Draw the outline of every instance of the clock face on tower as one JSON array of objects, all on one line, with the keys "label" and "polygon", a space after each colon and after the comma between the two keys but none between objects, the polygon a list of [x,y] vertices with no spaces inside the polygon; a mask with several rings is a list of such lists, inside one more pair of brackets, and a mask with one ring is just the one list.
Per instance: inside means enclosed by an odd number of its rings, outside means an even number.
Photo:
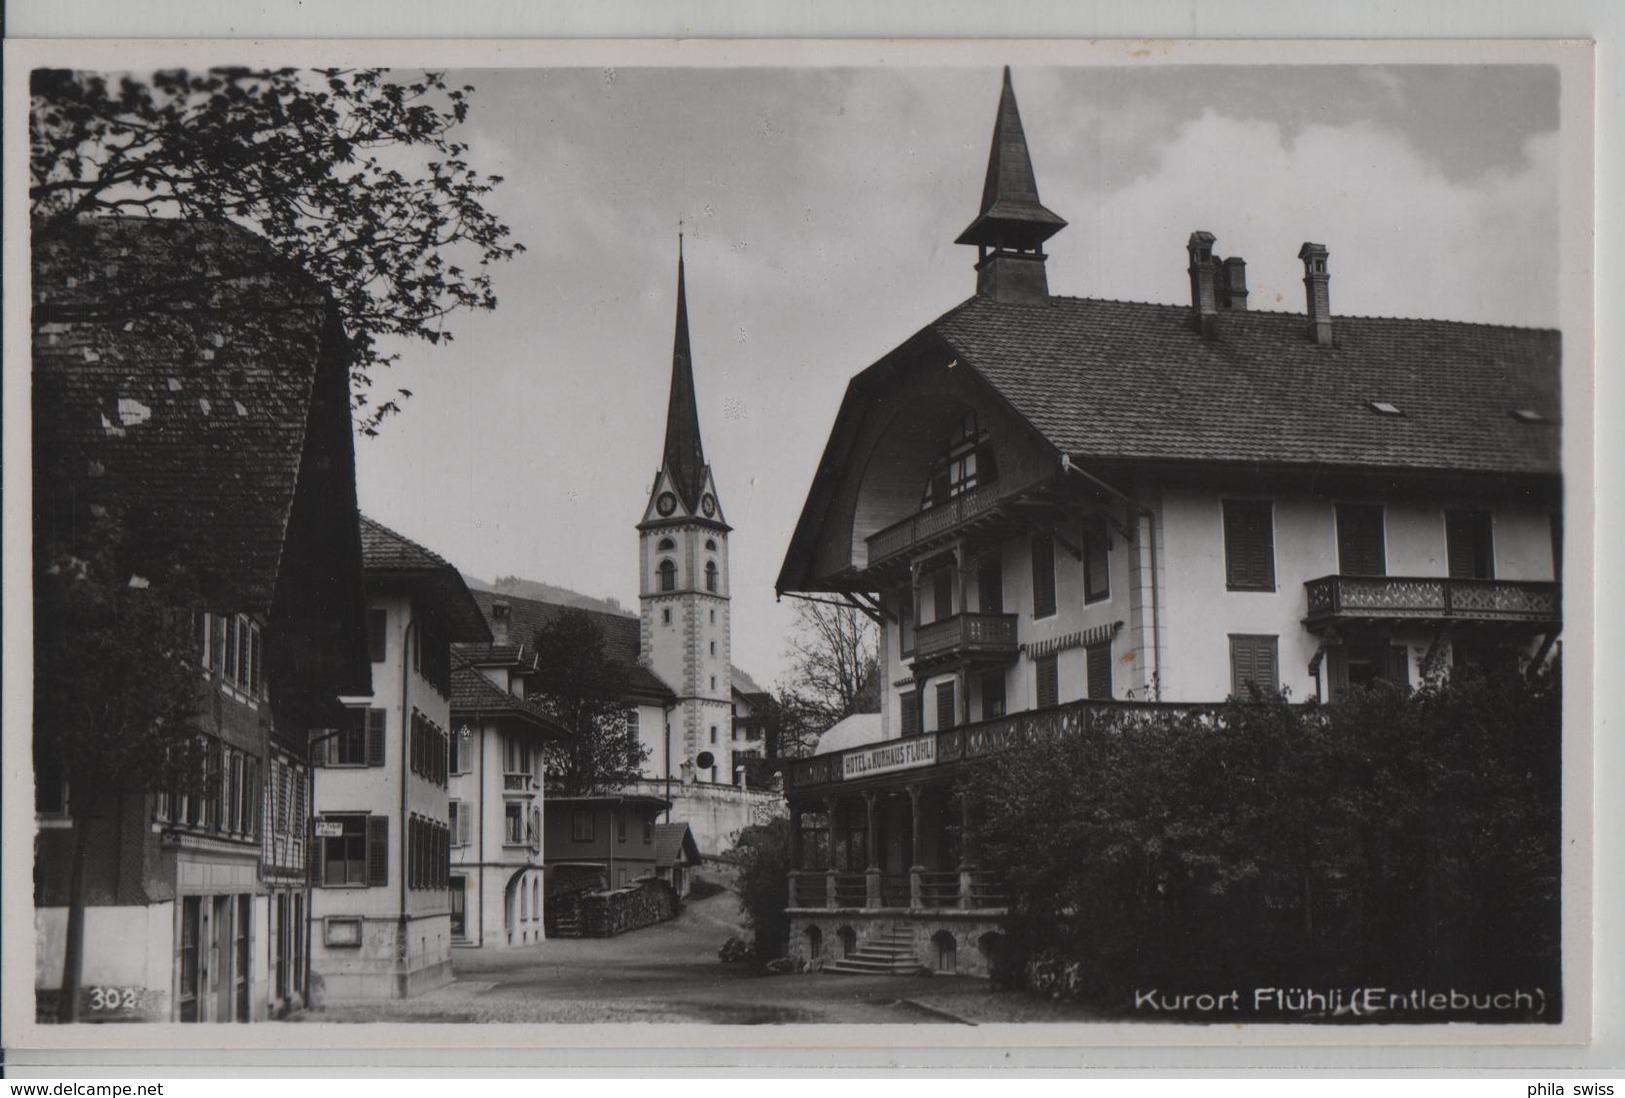
[{"label": "clock face on tower", "polygon": [[675,511],[677,504],[676,496],[671,492],[663,492],[657,497],[656,506],[658,513],[662,516],[670,516]]},{"label": "clock face on tower", "polygon": [[703,512],[706,517],[710,517],[714,516],[716,509],[716,502],[714,498],[711,494],[707,493],[702,497],[701,506]]}]

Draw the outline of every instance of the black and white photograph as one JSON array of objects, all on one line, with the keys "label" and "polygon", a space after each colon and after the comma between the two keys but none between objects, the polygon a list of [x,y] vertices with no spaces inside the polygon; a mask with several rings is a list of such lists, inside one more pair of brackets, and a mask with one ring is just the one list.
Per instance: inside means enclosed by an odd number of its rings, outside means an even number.
[{"label": "black and white photograph", "polygon": [[209,44],[41,50],[9,73],[8,132],[26,126],[27,161],[8,166],[8,269],[7,456],[24,493],[8,499],[7,643],[5,1011],[32,1041],[192,1041],[192,1022],[231,1042],[474,1042],[493,1024],[518,1045],[581,1026],[767,1027],[1066,1028],[1065,1042],[1232,1040],[1552,1043],[1585,1039],[1591,1019],[1591,49],[1585,44],[785,43],[600,43],[579,50]]}]

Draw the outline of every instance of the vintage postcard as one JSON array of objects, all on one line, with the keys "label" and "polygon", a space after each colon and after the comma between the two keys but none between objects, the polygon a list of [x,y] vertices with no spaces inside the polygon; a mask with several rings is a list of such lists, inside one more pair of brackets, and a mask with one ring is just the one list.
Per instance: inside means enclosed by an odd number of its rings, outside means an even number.
[{"label": "vintage postcard", "polygon": [[5,1043],[24,1048],[711,1048],[740,1058],[798,1049],[1586,1043],[1592,1028],[1592,49],[1584,43],[117,43],[7,43]]}]

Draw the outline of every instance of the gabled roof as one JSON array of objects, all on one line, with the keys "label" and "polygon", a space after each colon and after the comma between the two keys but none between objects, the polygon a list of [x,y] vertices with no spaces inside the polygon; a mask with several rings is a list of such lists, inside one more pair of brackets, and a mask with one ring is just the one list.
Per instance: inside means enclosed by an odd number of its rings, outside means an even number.
[{"label": "gabled roof", "polygon": [[745,695],[758,695],[770,693],[761,687],[742,669],[735,664],[730,664],[732,685],[734,690]]},{"label": "gabled roof", "polygon": [[452,655],[452,673],[450,706],[454,723],[485,716],[512,719],[550,736],[563,739],[571,734],[551,716],[539,708],[498,688],[454,649]]},{"label": "gabled roof", "polygon": [[[1555,331],[1421,319],[1334,317],[1334,345],[1318,346],[1306,336],[1303,314],[1227,311],[1217,318],[1217,338],[1205,339],[1190,327],[1187,307],[1060,297],[1033,303],[1003,303],[978,295],[932,323],[935,334],[1062,453],[1086,460],[1261,464],[1487,474],[1557,474],[1561,336]],[[1541,422],[1523,423],[1512,414],[1521,409],[1538,413]],[[1372,402],[1391,403],[1399,415],[1378,414]]]},{"label": "gabled roof", "polygon": [[707,468],[700,435],[687,314],[684,263],[680,250],[672,369],[663,457],[663,466],[688,512],[692,514],[698,511]]},{"label": "gabled roof", "polygon": [[668,868],[678,865],[698,865],[702,860],[697,844],[687,823],[683,822],[654,824],[653,833],[654,861],[656,868]]},{"label": "gabled roof", "polygon": [[956,243],[986,246],[1035,247],[1067,225],[1064,220],[1042,205],[1039,198],[1028,146],[1013,89],[1010,68],[1006,66],[1003,72],[1003,85],[995,124],[979,214],[957,239]]},{"label": "gabled roof", "polygon": [[97,499],[149,516],[196,571],[206,597],[222,608],[266,612],[273,601],[330,317],[328,303],[312,282],[278,259],[264,240],[230,223],[139,218],[95,218],[62,225],[48,237],[36,223],[33,245],[33,421],[36,488],[59,501]]},{"label": "gabled roof", "polygon": [[437,554],[366,516],[360,517],[363,564],[369,582],[388,581],[409,584],[424,601],[430,615],[447,630],[448,639],[458,642],[485,643],[492,639],[482,611],[457,569]]},{"label": "gabled roof", "polygon": [[590,610],[488,591],[475,591],[471,593],[488,620],[492,620],[492,604],[500,601],[509,605],[509,643],[529,645],[536,632],[569,611],[578,610],[593,617],[603,629],[606,655],[625,665],[630,689],[639,696],[665,702],[676,697],[672,689],[651,670],[639,663],[641,625],[638,618],[627,615]]}]

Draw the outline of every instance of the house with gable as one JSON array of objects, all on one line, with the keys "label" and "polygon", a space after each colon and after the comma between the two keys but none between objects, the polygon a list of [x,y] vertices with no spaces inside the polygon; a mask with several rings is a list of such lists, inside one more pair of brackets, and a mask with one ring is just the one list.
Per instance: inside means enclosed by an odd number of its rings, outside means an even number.
[{"label": "house with gable", "polygon": [[451,870],[454,831],[449,812],[453,733],[453,643],[488,643],[492,635],[459,572],[439,555],[365,516],[360,525],[372,691],[347,699],[342,721],[312,740],[311,759],[315,774],[311,961],[328,995],[337,998],[406,998],[451,981],[454,909]]},{"label": "house with gable", "polygon": [[777,589],[853,600],[881,619],[882,718],[867,743],[831,736],[812,758],[787,763],[796,862],[791,884],[792,952],[855,968],[892,963],[985,974],[1004,910],[997,872],[963,841],[967,823],[957,778],[1029,730],[1075,728],[1100,709],[1214,704],[1254,689],[1322,699],[1380,680],[1402,685],[1457,667],[1512,657],[1545,659],[1561,634],[1562,482],[1559,460],[1560,333],[1487,324],[1338,315],[1333,308],[1329,246],[1302,245],[1304,310],[1275,313],[1249,308],[1245,261],[1217,253],[1215,235],[1199,229],[1167,249],[1189,274],[1190,302],[1164,305],[1052,295],[1043,246],[1066,222],[1043,204],[1008,68],[999,100],[980,210],[956,242],[976,249],[975,292],[851,378],[786,554]]},{"label": "house with gable", "polygon": [[84,539],[104,521],[153,539],[152,553],[183,565],[196,583],[196,631],[201,771],[170,788],[152,788],[103,804],[77,804],[74,775],[52,768],[52,713],[35,712],[35,874],[36,987],[42,1011],[52,1010],[60,994],[76,823],[87,828],[84,953],[78,1017],[83,1020],[251,1021],[293,1010],[308,1001],[307,745],[313,730],[337,724],[344,711],[340,698],[370,691],[350,416],[349,353],[336,307],[312,281],[276,257],[264,240],[230,223],[139,218],[98,218],[34,225],[32,359],[34,552],[89,557],[99,548]]}]

